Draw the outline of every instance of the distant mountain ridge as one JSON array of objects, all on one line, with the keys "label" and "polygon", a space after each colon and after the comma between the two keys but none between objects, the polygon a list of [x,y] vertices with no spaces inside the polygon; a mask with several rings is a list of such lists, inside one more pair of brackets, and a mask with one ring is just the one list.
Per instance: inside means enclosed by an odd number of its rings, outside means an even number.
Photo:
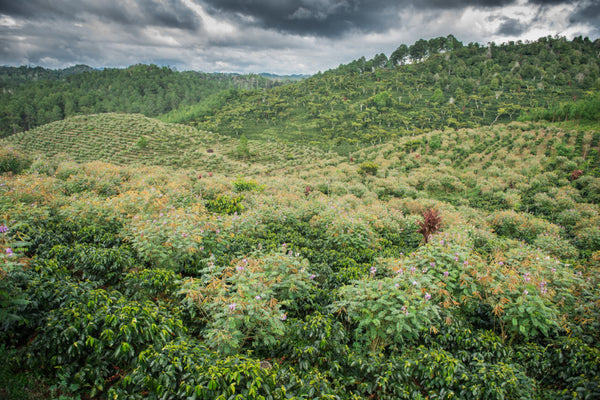
[{"label": "distant mountain ridge", "polygon": [[97,70],[87,65],[80,64],[61,69],[50,69],[37,66],[22,66],[18,67],[0,66],[0,87],[19,84],[31,81],[46,80],[59,80],[71,75],[94,71]]}]

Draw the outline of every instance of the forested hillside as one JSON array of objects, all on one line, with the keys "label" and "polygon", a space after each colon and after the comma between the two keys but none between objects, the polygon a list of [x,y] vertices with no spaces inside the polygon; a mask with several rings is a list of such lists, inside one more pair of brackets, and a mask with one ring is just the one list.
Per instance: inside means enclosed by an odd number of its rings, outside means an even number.
[{"label": "forested hillside", "polygon": [[[373,144],[395,137],[437,129],[485,126],[508,122],[531,115],[539,116],[540,112],[557,108],[563,103],[571,103],[583,99],[594,104],[590,112],[575,114],[573,118],[598,123],[600,103],[597,95],[593,96],[600,88],[600,42],[579,38],[569,41],[564,38],[543,38],[531,43],[513,42],[496,45],[492,43],[485,47],[474,43],[464,45],[452,36],[428,40],[420,40],[410,46],[402,45],[388,57],[382,53],[369,60],[363,58],[329,71],[318,74],[302,82],[273,89],[231,93],[218,107],[205,107],[201,104],[174,111],[164,119],[171,122],[189,122],[203,129],[233,136],[244,134],[250,138],[275,138],[324,146],[334,145],[344,152],[359,143]],[[552,120],[564,120],[571,116],[558,113],[548,116]]]},{"label": "forested hillside", "polygon": [[[264,89],[234,87],[262,84],[250,77],[208,75],[203,100],[162,114],[160,120],[139,114],[105,113],[72,116],[0,138],[0,361],[0,399],[150,399],[353,400],[372,399],[559,400],[600,399],[600,147],[598,41],[543,38],[534,43],[465,46],[450,36],[399,47],[392,55],[359,60],[298,82]],[[81,73],[15,84],[14,95],[24,88],[58,88],[76,81],[90,97],[103,91],[94,79],[113,74],[123,86],[123,96],[150,87],[158,92],[138,96],[136,106],[153,108],[162,83],[165,96],[182,96],[177,81],[196,77],[152,66],[136,66],[129,69]]]},{"label": "forested hillside", "polygon": [[0,71],[0,137],[31,129],[37,126],[79,114],[90,114],[108,112],[139,113],[149,116],[159,115],[182,106],[194,104],[224,90],[233,89],[270,87],[278,83],[257,75],[213,74],[188,71],[178,72],[166,67],[158,67],[154,65],[137,65],[124,69],[112,69],[94,70],[84,66],[58,71],[45,70],[41,68],[5,68]]},{"label": "forested hillside", "polygon": [[2,88],[14,88],[25,82],[38,81],[42,80],[47,81],[59,80],[65,78],[70,75],[85,72],[91,72],[95,69],[86,65],[75,65],[75,66],[67,68],[55,70],[38,67],[23,66],[19,67],[14,67],[0,66],[0,84]]}]

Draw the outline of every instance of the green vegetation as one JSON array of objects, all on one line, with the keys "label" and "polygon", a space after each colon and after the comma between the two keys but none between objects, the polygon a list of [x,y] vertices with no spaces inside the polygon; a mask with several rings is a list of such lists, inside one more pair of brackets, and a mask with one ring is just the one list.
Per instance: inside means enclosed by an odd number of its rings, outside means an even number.
[{"label": "green vegetation", "polygon": [[[237,137],[243,133],[250,139],[267,139],[276,137],[287,141],[331,147],[345,154],[364,144],[372,145],[392,138],[451,128],[476,127],[510,122],[530,113],[533,120],[542,118],[554,121],[570,119],[597,123],[600,116],[597,95],[589,97],[589,91],[600,90],[600,77],[598,49],[600,41],[577,38],[573,40],[546,37],[530,43],[513,42],[485,47],[472,43],[465,45],[451,36],[416,42],[410,46],[402,45],[388,58],[381,53],[370,60],[363,58],[296,83],[268,90],[245,91],[229,95],[216,107],[210,107],[202,102],[169,115],[168,122],[191,123],[199,128]],[[564,105],[588,97],[587,104]]]},{"label": "green vegetation", "polygon": [[279,84],[257,75],[211,74],[187,71],[177,72],[166,67],[161,68],[154,65],[136,65],[125,69],[112,69],[94,70],[85,66],[76,66],[68,69],[55,71],[24,67],[18,68],[0,67],[0,89],[3,93],[0,97],[0,137],[31,129],[37,126],[77,115],[83,115],[108,112],[139,113],[149,116],[156,116],[180,107],[196,103],[224,90],[233,89],[270,87]]},{"label": "green vegetation", "polygon": [[[182,399],[567,399],[599,398],[600,394],[600,126],[595,119],[596,90],[583,79],[577,101],[557,95],[547,113],[518,103],[479,105],[487,114],[469,127],[426,125],[414,128],[415,109],[394,110],[408,119],[405,132],[366,144],[361,136],[343,148],[339,138],[352,136],[339,119],[337,137],[315,139],[318,120],[332,108],[318,106],[314,119],[296,114],[294,132],[286,131],[280,115],[261,134],[257,120],[240,114],[235,133],[223,123],[217,133],[166,122],[177,113],[195,112],[207,121],[230,112],[258,92],[228,91],[211,96],[211,101],[228,98],[210,117],[206,103],[174,111],[161,121],[138,114],[99,114],[71,117],[0,139],[0,358],[0,397],[11,399]],[[483,50],[483,59],[468,66],[485,70],[495,55],[525,61],[532,48],[582,47],[568,57],[591,58],[585,40],[544,39],[534,43],[489,47],[463,46],[451,37],[401,47],[388,58],[380,54],[366,64],[367,71],[342,73],[343,68],[261,93],[267,98],[281,96],[281,110],[298,99],[282,94],[311,84],[314,93],[334,89],[321,86],[330,78],[347,86],[379,76],[385,91],[366,93],[383,111],[395,90],[388,79],[406,69],[420,69],[439,56],[457,65]],[[448,93],[445,87],[419,87],[419,93],[427,91],[432,111],[442,115]],[[304,131],[303,117],[316,131]],[[549,72],[550,62],[536,66]]]},{"label": "green vegetation", "polygon": [[245,171],[248,167],[245,162],[254,162],[252,167],[276,170],[301,163],[314,162],[331,157],[325,155],[319,150],[304,146],[290,145],[274,142],[264,142],[222,137],[216,134],[200,131],[189,126],[168,124],[137,114],[100,114],[97,115],[78,116],[55,122],[2,139],[0,143],[8,145],[23,154],[24,159],[37,159],[33,166],[37,168],[44,168],[65,158],[75,162],[87,162],[99,160],[119,165],[127,165],[134,164],[200,168],[207,172],[232,172]]}]

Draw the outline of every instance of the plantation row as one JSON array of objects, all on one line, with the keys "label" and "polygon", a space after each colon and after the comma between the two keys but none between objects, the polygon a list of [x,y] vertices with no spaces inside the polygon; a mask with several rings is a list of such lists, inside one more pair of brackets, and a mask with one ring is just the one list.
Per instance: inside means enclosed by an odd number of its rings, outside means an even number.
[{"label": "plantation row", "polygon": [[[9,398],[81,397],[118,398],[160,398],[387,399],[450,398],[473,399],[568,399],[600,397],[600,299],[599,295],[600,237],[599,178],[590,173],[597,167],[597,130],[568,125],[518,124],[491,129],[433,132],[358,151],[346,159],[325,156],[319,164],[308,162],[277,166],[273,161],[223,156],[220,169],[176,169],[148,166],[117,166],[103,162],[34,164],[21,174],[0,176],[0,246],[4,263],[0,283],[2,356],[6,361],[0,368],[1,394]],[[442,221],[425,222],[423,213],[436,209]],[[244,166],[255,175],[229,175]],[[253,142],[250,154],[262,147]]]},{"label": "plantation row", "polygon": [[43,164],[57,162],[65,158],[77,162],[85,162],[100,160],[119,165],[141,164],[146,165],[161,165],[202,168],[208,171],[217,171],[230,173],[247,172],[249,168],[269,169],[273,171],[306,163],[320,164],[325,160],[335,160],[337,157],[309,147],[288,145],[276,142],[248,142],[245,149],[241,149],[241,139],[229,139],[182,125],[167,124],[140,115],[122,114],[99,114],[87,116],[79,116],[56,122],[2,139],[2,143],[27,155],[31,159],[38,159]]}]

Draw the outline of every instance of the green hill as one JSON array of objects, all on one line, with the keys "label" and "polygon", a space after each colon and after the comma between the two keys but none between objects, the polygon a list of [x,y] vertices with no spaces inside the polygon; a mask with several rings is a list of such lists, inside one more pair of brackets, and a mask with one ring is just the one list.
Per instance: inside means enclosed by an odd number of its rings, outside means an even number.
[{"label": "green hill", "polygon": [[73,116],[108,112],[139,113],[149,116],[155,116],[183,106],[194,104],[222,90],[233,89],[268,87],[280,84],[257,75],[213,74],[189,71],[178,72],[166,67],[159,67],[155,65],[135,65],[125,69],[110,68],[99,70],[78,66],[63,70],[48,70],[41,68],[14,68],[6,67],[0,71],[0,137],[9,135],[41,125]]},{"label": "green hill", "polygon": [[201,168],[231,172],[252,169],[279,169],[288,166],[309,163],[318,164],[334,157],[319,150],[303,146],[289,145],[276,142],[248,141],[246,149],[241,149],[240,140],[206,132],[184,125],[169,124],[138,114],[116,114],[112,113],[73,117],[10,136],[0,140],[3,145],[12,147],[31,157],[54,161],[69,160],[77,162],[103,161],[118,165],[138,164],[143,165],[159,165],[189,168]]},{"label": "green hill", "polygon": [[[464,45],[452,37],[417,42],[411,46],[402,45],[390,57],[380,54],[370,60],[360,59],[297,83],[266,90],[232,92],[216,107],[206,107],[202,103],[179,109],[164,117],[166,121],[187,123],[229,136],[245,135],[255,139],[279,138],[286,141],[316,144],[327,147],[334,145],[341,151],[346,152],[358,143],[373,144],[395,137],[411,135],[436,129],[488,126],[512,121],[532,113],[540,116],[542,110],[559,109],[561,104],[580,100],[600,89],[599,53],[597,49],[600,42],[579,38],[569,41],[564,38],[543,38],[531,43],[514,42],[484,47],[474,43]],[[597,123],[600,112],[597,100],[594,112],[586,118]],[[554,119],[561,118],[558,112]]]},{"label": "green hill", "polygon": [[[536,42],[483,47],[446,37],[399,47],[391,56],[358,61],[296,83],[267,90],[218,90],[192,106],[176,108],[158,120],[139,114],[104,113],[69,117],[0,139],[0,359],[0,397],[12,399],[175,399],[184,398],[305,399],[569,399],[600,398],[600,131],[597,88],[597,42],[544,38]],[[164,121],[186,120],[187,126]]]}]

